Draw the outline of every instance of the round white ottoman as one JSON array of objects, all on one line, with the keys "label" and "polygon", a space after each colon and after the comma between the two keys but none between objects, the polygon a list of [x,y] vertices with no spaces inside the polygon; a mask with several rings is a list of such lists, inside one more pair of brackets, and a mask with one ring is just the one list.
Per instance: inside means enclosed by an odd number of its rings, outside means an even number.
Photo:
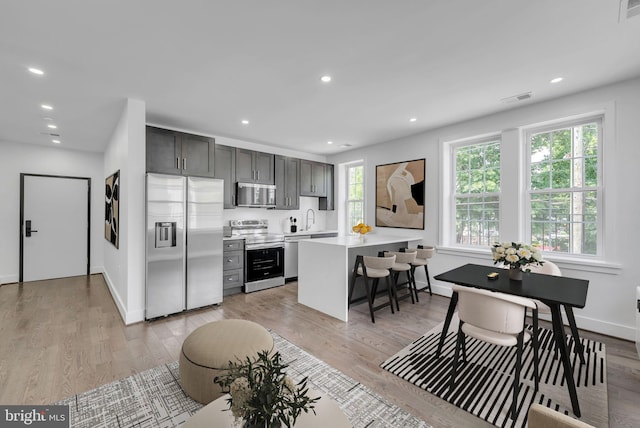
[{"label": "round white ottoman", "polygon": [[229,319],[206,324],[193,331],[185,340],[183,344],[179,362],[180,382],[183,389],[189,396],[200,403],[207,404],[224,394],[218,385],[213,382],[214,377],[220,375],[222,371],[228,367],[229,361],[245,361],[247,357],[257,360],[257,354],[264,350],[274,352],[274,344],[272,336],[265,328],[258,324],[250,321],[237,319]]}]

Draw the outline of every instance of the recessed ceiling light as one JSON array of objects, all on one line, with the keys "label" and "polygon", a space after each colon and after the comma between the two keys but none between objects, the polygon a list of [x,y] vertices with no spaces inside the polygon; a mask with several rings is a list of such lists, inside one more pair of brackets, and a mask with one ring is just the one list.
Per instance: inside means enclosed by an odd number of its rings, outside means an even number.
[{"label": "recessed ceiling light", "polygon": [[416,122],[417,120],[417,118],[413,117],[408,120],[411,122]]},{"label": "recessed ceiling light", "polygon": [[244,125],[248,125],[250,123],[249,120],[244,119],[240,122]]},{"label": "recessed ceiling light", "polygon": [[563,79],[563,77],[557,77],[550,80],[550,83],[558,83],[562,81]]},{"label": "recessed ceiling light", "polygon": [[327,83],[331,82],[332,78],[332,77],[328,75],[323,75],[325,76],[322,76],[320,80],[325,83]]},{"label": "recessed ceiling light", "polygon": [[333,143],[333,141],[327,141],[327,144],[332,145]]},{"label": "recessed ceiling light", "polygon": [[42,103],[41,108],[47,110],[52,110],[53,108],[52,106],[44,104],[43,105]]},{"label": "recessed ceiling light", "polygon": [[38,75],[42,75],[45,73],[41,70],[36,68],[31,67],[27,69],[29,70],[28,71],[34,74]]},{"label": "recessed ceiling light", "polygon": [[57,139],[54,139],[53,138],[52,143],[56,144],[60,144],[61,142],[61,141]]},{"label": "recessed ceiling light", "polygon": [[51,129],[57,129],[57,126],[54,124],[48,124],[47,127]]}]

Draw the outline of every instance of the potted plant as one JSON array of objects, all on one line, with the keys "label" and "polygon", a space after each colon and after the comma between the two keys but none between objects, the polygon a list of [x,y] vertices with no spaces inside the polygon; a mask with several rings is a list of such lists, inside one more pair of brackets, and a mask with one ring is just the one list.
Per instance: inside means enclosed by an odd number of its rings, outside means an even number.
[{"label": "potted plant", "polygon": [[292,427],[300,414],[312,410],[315,415],[314,405],[320,397],[312,398],[308,397],[307,376],[296,385],[285,371],[288,366],[282,362],[282,358],[278,351],[272,355],[267,351],[260,351],[256,360],[247,357],[244,362],[229,362],[229,367],[225,374],[214,378],[214,382],[221,386],[222,390],[228,392],[230,397],[226,400],[237,422],[241,419],[244,423],[243,427],[260,428]]}]

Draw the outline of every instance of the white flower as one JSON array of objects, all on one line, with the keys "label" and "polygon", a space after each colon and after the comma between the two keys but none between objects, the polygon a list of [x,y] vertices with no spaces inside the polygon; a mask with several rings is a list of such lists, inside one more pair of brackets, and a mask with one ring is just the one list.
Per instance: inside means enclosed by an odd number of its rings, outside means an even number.
[{"label": "white flower", "polygon": [[521,258],[528,259],[530,258],[532,254],[529,249],[525,248],[527,247],[525,246],[517,250],[517,255]]},{"label": "white flower", "polygon": [[296,391],[296,387],[293,381],[289,376],[285,376],[283,383],[284,388],[286,393],[290,395],[291,395]]},{"label": "white flower", "polygon": [[508,254],[505,256],[505,260],[510,263],[514,263],[519,261],[520,260],[517,254]]},{"label": "white flower", "polygon": [[517,252],[518,251],[514,248],[512,247],[505,249],[505,253],[508,255],[515,255]]},{"label": "white flower", "polygon": [[243,377],[238,377],[233,381],[229,387],[230,389],[230,394],[232,398],[232,402],[231,409],[233,414],[236,418],[244,416],[245,408],[246,403],[251,399],[252,392],[247,378]]},{"label": "white flower", "polygon": [[533,253],[533,258],[537,261],[541,260],[542,258],[542,254],[539,248],[534,248]]},{"label": "white flower", "polygon": [[513,245],[511,244],[513,243],[509,242],[506,241],[502,243],[501,246],[505,248],[509,248]]}]

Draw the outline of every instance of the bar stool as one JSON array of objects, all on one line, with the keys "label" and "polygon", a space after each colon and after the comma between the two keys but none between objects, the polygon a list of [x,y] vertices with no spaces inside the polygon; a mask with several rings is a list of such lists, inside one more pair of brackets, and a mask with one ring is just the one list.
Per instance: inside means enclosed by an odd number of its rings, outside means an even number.
[{"label": "bar stool", "polygon": [[[354,267],[348,297],[348,309],[352,303],[362,300],[362,298],[357,299],[353,302],[352,298],[354,289],[358,277],[363,277],[365,286],[367,303],[368,303],[372,323],[375,323],[374,312],[387,306],[391,308],[392,315],[394,313],[393,302],[393,289],[390,279],[390,273],[389,269],[395,265],[396,257],[383,257],[367,256],[357,255]],[[374,303],[380,278],[386,278],[387,286],[388,301],[374,307]],[[369,279],[373,279],[373,283],[370,287]]]},{"label": "bar stool", "polygon": [[[413,305],[414,303],[415,305],[414,292],[417,297],[416,287],[411,265],[416,259],[417,251],[408,250],[403,252],[384,252],[385,256],[389,257],[391,256],[395,256],[396,260],[391,269],[391,271],[394,276],[394,296],[396,304],[396,308],[399,312],[399,307],[398,300],[410,297]],[[398,286],[407,285],[408,293],[400,296],[397,295]],[[407,281],[402,283],[398,283],[399,276],[401,272],[405,272],[407,276]]]},{"label": "bar stool", "polygon": [[414,281],[415,279],[415,270],[419,267],[424,266],[426,275],[427,285],[425,287],[418,289],[416,284],[416,299],[419,303],[418,292],[421,291],[425,292],[428,291],[431,297],[432,293],[428,268],[428,262],[430,258],[432,258],[435,251],[435,247],[429,246],[417,245],[419,246],[415,249],[408,248],[403,251],[416,251],[417,253],[416,260],[411,264],[412,270],[412,274],[414,274]]}]

